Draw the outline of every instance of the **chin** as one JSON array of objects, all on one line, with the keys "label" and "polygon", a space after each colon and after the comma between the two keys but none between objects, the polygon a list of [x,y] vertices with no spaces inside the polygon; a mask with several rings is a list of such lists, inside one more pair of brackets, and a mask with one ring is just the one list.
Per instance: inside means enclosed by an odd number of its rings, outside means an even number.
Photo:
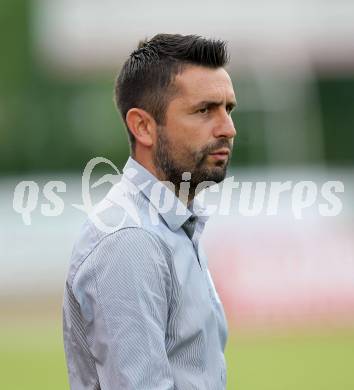
[{"label": "chin", "polygon": [[225,179],[226,175],[226,167],[224,166],[222,167],[215,167],[212,169],[205,175],[206,177],[205,181],[213,181],[217,183],[219,183]]}]

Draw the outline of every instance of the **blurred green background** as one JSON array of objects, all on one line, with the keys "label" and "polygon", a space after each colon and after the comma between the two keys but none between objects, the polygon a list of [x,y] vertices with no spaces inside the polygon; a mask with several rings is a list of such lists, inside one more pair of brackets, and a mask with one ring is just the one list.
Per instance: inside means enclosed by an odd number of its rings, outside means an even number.
[{"label": "blurred green background", "polygon": [[[113,83],[119,68],[109,67],[108,71],[91,74],[58,74],[36,55],[31,19],[35,2],[20,0],[1,0],[1,36],[2,58],[0,64],[0,100],[1,104],[0,127],[0,171],[5,174],[33,171],[68,170],[80,170],[92,156],[103,155],[121,166],[129,155],[123,124],[112,103]],[[253,99],[249,107],[245,107],[250,95],[261,95],[260,84],[255,82],[255,76],[244,71],[237,73],[237,68],[231,69],[241,109],[234,114],[235,125],[240,129],[236,153],[233,157],[233,164],[240,166],[275,164],[319,164],[354,165],[354,133],[353,129],[354,117],[353,103],[354,99],[354,83],[353,70],[324,71],[319,65],[311,69],[311,79],[304,84],[304,95],[299,98],[305,106],[295,117],[290,115],[287,109],[271,112],[272,121],[297,127],[306,127],[306,132],[314,132],[313,117],[318,110],[321,120],[321,153],[310,153],[305,156],[299,151],[293,155],[286,153],[278,159],[268,153],[266,140],[267,134],[266,108]],[[288,69],[291,76],[285,74],[277,80],[286,94],[294,95],[294,85],[304,83],[301,75],[296,76],[297,63]],[[288,141],[295,137],[294,131],[286,135]],[[237,64],[238,57],[234,55],[233,62]],[[309,142],[319,142],[313,136]],[[295,81],[290,82],[295,73]],[[278,87],[272,83],[270,87]],[[271,99],[271,93],[266,99]]]},{"label": "blurred green background", "polygon": [[[121,63],[109,60],[103,65],[87,69],[84,58],[82,71],[57,64],[38,42],[38,24],[45,23],[41,10],[47,7],[44,1],[0,0],[0,41],[1,45],[0,78],[0,157],[1,191],[5,193],[6,180],[10,180],[9,188],[13,191],[13,184],[33,174],[79,174],[89,159],[95,156],[105,156],[121,168],[129,155],[126,133],[113,103],[113,83]],[[352,172],[354,161],[354,59],[347,53],[351,50],[341,41],[337,41],[343,50],[325,52],[322,63],[318,58],[303,65],[291,61],[278,72],[278,65],[270,62],[247,68],[235,54],[230,72],[234,82],[240,108],[233,116],[238,132],[232,165],[238,168],[310,167],[317,166]],[[253,390],[326,390],[332,389],[349,390],[354,388],[354,331],[352,326],[334,327],[318,327],[312,328],[250,331],[231,328],[227,350],[228,376],[228,389]],[[52,290],[32,289],[31,293],[17,289],[18,282],[14,279],[13,290],[0,290],[0,388],[9,390],[38,389],[68,389],[61,331],[61,286],[58,282]],[[6,198],[7,203],[2,204],[2,231],[9,229],[5,218],[13,218],[11,199]],[[10,234],[21,248],[21,237],[15,227]],[[321,16],[321,2],[314,2],[315,11]],[[275,51],[271,56],[281,59],[283,53]],[[5,259],[9,253],[1,249],[1,256]],[[342,11],[343,1],[337,4],[338,12]],[[26,258],[26,247],[18,258]],[[145,35],[137,30],[136,35],[141,38]],[[123,38],[116,42],[117,47],[122,45]],[[340,18],[333,28],[340,26]],[[4,267],[4,280],[8,270]],[[4,238],[0,244],[6,247]]]},{"label": "blurred green background", "polygon": [[[226,352],[226,358],[228,366],[228,389],[296,390],[301,389],[312,389],[331,390],[335,388],[346,390],[354,389],[354,378],[352,370],[354,342],[354,332],[341,332],[337,334],[308,333],[304,334],[256,336],[243,335],[233,338],[229,341]],[[68,389],[66,371],[61,339],[61,329],[55,325],[43,324],[24,327],[20,325],[11,328],[1,327],[1,353],[0,362],[2,369],[1,386],[5,389],[46,389],[59,390]]]}]

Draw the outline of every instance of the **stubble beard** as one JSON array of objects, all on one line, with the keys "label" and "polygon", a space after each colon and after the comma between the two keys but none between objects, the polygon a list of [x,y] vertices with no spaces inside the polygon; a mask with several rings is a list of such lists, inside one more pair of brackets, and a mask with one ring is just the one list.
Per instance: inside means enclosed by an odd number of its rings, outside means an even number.
[{"label": "stubble beard", "polygon": [[[212,145],[208,145],[198,152],[192,154],[181,161],[174,158],[174,150],[165,133],[163,127],[159,127],[156,148],[154,155],[154,164],[163,179],[172,183],[178,192],[182,178],[184,172],[191,172],[190,185],[190,191],[193,198],[198,184],[208,181],[219,183],[225,178],[227,169],[231,156],[231,145],[229,140],[225,138],[221,138]],[[210,152],[214,151],[223,147],[230,148],[230,155],[226,162],[222,160],[216,161],[214,167],[208,167],[206,161]]]}]

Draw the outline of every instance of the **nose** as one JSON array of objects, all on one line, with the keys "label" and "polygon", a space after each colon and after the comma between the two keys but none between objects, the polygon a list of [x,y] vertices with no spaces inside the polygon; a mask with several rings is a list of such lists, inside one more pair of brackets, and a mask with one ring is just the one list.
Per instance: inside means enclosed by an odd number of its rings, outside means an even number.
[{"label": "nose", "polygon": [[226,112],[220,116],[217,126],[214,127],[214,135],[216,138],[221,137],[231,138],[235,137],[237,133],[232,119],[230,115]]}]

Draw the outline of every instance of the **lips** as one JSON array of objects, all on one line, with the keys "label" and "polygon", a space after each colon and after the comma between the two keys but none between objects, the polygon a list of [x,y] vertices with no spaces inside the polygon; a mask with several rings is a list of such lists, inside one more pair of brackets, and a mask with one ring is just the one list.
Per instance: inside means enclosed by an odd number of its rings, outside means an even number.
[{"label": "lips", "polygon": [[221,148],[223,149],[219,149],[209,154],[210,158],[211,158],[214,160],[223,161],[227,161],[229,158],[230,150],[227,148]]},{"label": "lips", "polygon": [[230,154],[230,150],[227,148],[223,148],[219,149],[209,154],[214,155],[228,155]]}]

